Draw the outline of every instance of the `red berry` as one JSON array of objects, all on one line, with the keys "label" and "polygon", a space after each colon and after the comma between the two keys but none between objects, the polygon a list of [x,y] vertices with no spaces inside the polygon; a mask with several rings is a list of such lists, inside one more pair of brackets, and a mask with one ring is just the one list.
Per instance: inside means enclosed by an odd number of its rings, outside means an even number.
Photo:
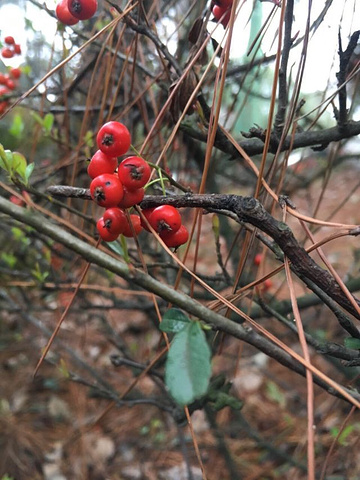
[{"label": "red berry", "polygon": [[104,124],[99,130],[97,136],[97,140],[98,148],[106,154],[110,156],[119,156],[125,154],[128,150],[130,146],[131,142],[131,137],[129,132],[125,125],[115,121],[111,121]]},{"label": "red berry", "polygon": [[6,87],[0,87],[0,98],[3,95],[10,93],[9,89]]},{"label": "red berry", "polygon": [[7,101],[0,101],[0,114],[1,114],[7,109],[9,105]]},{"label": "red berry", "polygon": [[93,179],[98,176],[104,173],[108,173],[112,174],[115,172],[117,165],[117,157],[110,157],[105,154],[100,150],[98,150],[91,159],[89,164],[87,168],[88,175]]},{"label": "red berry", "polygon": [[11,77],[13,77],[15,79],[19,79],[22,73],[22,72],[20,68],[11,68],[9,72]]},{"label": "red berry", "polygon": [[105,224],[104,219],[102,216],[98,221],[96,225],[99,234],[102,239],[107,242],[111,242],[116,240],[118,238],[119,234],[115,234],[110,232],[109,231]]},{"label": "red berry", "polygon": [[183,244],[184,244],[188,241],[189,235],[187,228],[183,225],[181,225],[179,229],[177,231],[173,232],[166,232],[166,231],[160,234],[160,236],[168,247],[174,247],[176,248]]},{"label": "red berry", "polygon": [[68,8],[71,14],[75,17],[80,20],[85,20],[89,19],[96,13],[97,7],[97,0],[68,0]]},{"label": "red berry", "polygon": [[123,188],[121,183],[119,179],[113,174],[109,174],[105,173],[100,175],[93,179],[90,185],[90,191],[92,199],[99,205],[106,208],[113,207],[117,206],[121,200],[123,196]]},{"label": "red berry", "polygon": [[9,45],[11,45],[15,44],[15,41],[13,37],[11,36],[7,36],[4,38],[4,42]]},{"label": "red berry", "polygon": [[[152,213],[153,212],[155,208],[151,208],[147,209],[143,209],[142,212],[143,215],[147,220],[149,223],[149,218]],[[146,222],[141,218],[141,224],[144,229],[148,231],[150,231],[150,229],[148,227]]]},{"label": "red berry", "polygon": [[[230,10],[225,9],[217,5],[215,5],[212,10],[212,12],[214,16],[217,21],[221,21],[221,24],[226,28],[230,19],[230,14],[231,16]],[[224,18],[223,16],[224,14]]]},{"label": "red berry", "polygon": [[14,53],[20,55],[21,53],[21,48],[20,44],[15,44],[14,47]]},{"label": "red berry", "polygon": [[146,185],[150,177],[151,173],[151,169],[147,162],[143,158],[136,156],[131,156],[122,161],[119,166],[118,170],[118,174],[119,178],[123,184],[129,191],[138,189]]},{"label": "red berry", "polygon": [[263,258],[262,254],[259,253],[255,255],[254,260],[254,265],[258,266],[259,265],[262,263],[263,259]]},{"label": "red berry", "polygon": [[127,219],[124,211],[117,207],[107,208],[103,216],[103,219],[105,226],[110,233],[120,235],[118,234],[122,233],[127,226]]},{"label": "red berry", "polygon": [[168,205],[161,205],[163,206],[156,207],[149,217],[149,222],[156,232],[161,233],[166,232],[175,232],[180,229],[181,223],[181,216],[179,212],[175,207]]},{"label": "red berry", "polygon": [[131,227],[128,221],[126,225],[126,226],[122,233],[126,237],[134,237],[134,232],[137,236],[141,231],[142,229],[140,217],[136,215],[132,214],[131,216],[130,214],[130,221],[132,225],[133,229]]},{"label": "red berry", "polygon": [[271,279],[270,278],[266,279],[263,283],[263,287],[265,291],[269,290],[273,285],[273,283]]},{"label": "red berry", "polygon": [[68,1],[66,0],[60,0],[56,7],[56,16],[59,21],[65,25],[74,25],[78,23],[79,19],[72,15],[68,7]]},{"label": "red berry", "polygon": [[15,55],[14,54],[13,50],[7,47],[3,47],[1,51],[1,54],[3,58],[11,58]]},{"label": "red berry", "polygon": [[6,75],[5,75],[2,73],[0,73],[0,84],[5,85],[6,83],[6,77],[7,79]]},{"label": "red berry", "polygon": [[15,82],[11,79],[10,78],[6,79],[6,85],[9,90],[14,90],[16,86]]},{"label": "red berry", "polygon": [[11,202],[16,205],[20,206],[24,205],[25,202],[22,199],[15,195],[11,195],[9,198],[10,202]]},{"label": "red berry", "polygon": [[144,188],[140,188],[136,190],[130,191],[124,186],[123,185],[124,190],[124,194],[123,198],[118,205],[118,207],[123,208],[129,208],[140,203],[143,199],[145,194],[145,192]]}]

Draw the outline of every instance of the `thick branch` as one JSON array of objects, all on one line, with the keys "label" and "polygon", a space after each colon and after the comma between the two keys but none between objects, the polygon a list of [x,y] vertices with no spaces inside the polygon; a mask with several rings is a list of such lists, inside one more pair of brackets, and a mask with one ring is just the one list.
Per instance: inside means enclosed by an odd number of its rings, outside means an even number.
[{"label": "thick branch", "polygon": [[[311,281],[332,299],[350,313],[360,320],[360,316],[331,274],[318,265],[298,242],[289,227],[284,223],[277,220],[268,213],[259,201],[252,197],[243,197],[235,195],[223,195],[219,194],[205,195],[198,195],[187,194],[180,196],[146,196],[139,206],[143,208],[150,208],[164,204],[182,207],[225,210],[235,213],[240,221],[248,223],[270,236],[291,261],[293,271],[301,278],[309,279],[308,285],[311,289]],[[85,198],[90,198],[89,190],[83,189],[77,189],[65,186],[54,186],[48,188],[47,192],[53,195],[72,196],[72,192],[79,197],[81,191]],[[359,305],[360,301],[356,300]]]},{"label": "thick branch", "polygon": [[[295,134],[293,143],[291,143],[291,136],[286,137],[281,147],[281,151],[287,151],[290,147],[294,150],[299,148],[308,147],[316,148],[317,150],[324,149],[331,143],[356,136],[360,134],[360,121],[356,122],[348,122],[344,128],[340,128],[337,126],[322,130],[318,130],[299,132]],[[263,141],[258,138],[252,138],[246,140],[240,141],[239,144],[245,151],[250,156],[261,154],[264,147]],[[215,140],[215,147],[234,158],[242,158],[240,154],[230,142],[221,140],[223,139],[218,137]],[[184,133],[204,143],[207,143],[207,135],[195,130],[186,124],[182,124],[181,129]],[[274,136],[269,147],[269,152],[275,154],[278,147],[278,139]]]}]

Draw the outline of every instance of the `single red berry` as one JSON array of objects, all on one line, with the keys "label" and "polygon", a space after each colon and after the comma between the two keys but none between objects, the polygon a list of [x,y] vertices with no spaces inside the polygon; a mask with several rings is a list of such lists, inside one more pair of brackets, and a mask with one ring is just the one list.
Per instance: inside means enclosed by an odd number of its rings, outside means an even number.
[{"label": "single red berry", "polygon": [[111,121],[104,124],[99,130],[97,136],[97,142],[98,148],[106,154],[110,156],[119,156],[125,154],[128,150],[130,146],[131,142],[131,138],[130,133],[125,125],[119,122]]},{"label": "single red berry", "polygon": [[0,73],[0,83],[1,85],[5,85],[6,83],[7,76],[2,73]]},{"label": "single red berry", "polygon": [[[143,209],[142,212],[143,215],[148,222],[149,222],[149,218],[152,213],[153,212],[155,208],[151,208],[147,209]],[[148,227],[146,222],[141,218],[141,224],[143,228],[147,231],[151,231],[150,230]]]},{"label": "single red berry", "polygon": [[14,53],[20,55],[21,53],[21,48],[20,44],[15,44],[14,47]]},{"label": "single red berry", "polygon": [[254,260],[254,265],[258,266],[259,265],[262,263],[263,259],[263,255],[259,253],[255,255]]},{"label": "single red berry", "polygon": [[156,232],[161,233],[165,231],[170,232],[175,232],[180,229],[181,223],[181,216],[179,211],[175,207],[168,205],[161,205],[163,206],[156,207],[149,217],[149,222]]},{"label": "single red berry", "polygon": [[263,285],[263,287],[265,291],[269,290],[273,285],[273,283],[271,279],[269,278],[265,280],[262,285]]},{"label": "single red berry", "polygon": [[109,231],[105,224],[104,219],[102,216],[98,221],[96,225],[99,234],[102,239],[107,242],[111,242],[116,240],[118,238],[119,234],[115,234],[110,232]]},{"label": "single red berry", "polygon": [[127,224],[125,228],[122,233],[126,237],[130,237],[128,238],[134,237],[135,232],[136,236],[140,233],[142,229],[140,217],[136,215],[132,214],[131,216],[130,214],[130,220],[132,227],[132,229],[128,221]]},{"label": "single red berry", "polygon": [[21,69],[19,68],[11,68],[9,72],[11,77],[15,79],[19,79],[22,73]]},{"label": "single red berry", "polygon": [[96,13],[97,7],[97,0],[68,0],[68,9],[72,15],[80,20],[85,20],[89,19]]},{"label": "single red berry", "polygon": [[90,191],[92,199],[100,206],[107,208],[117,206],[121,200],[123,196],[123,189],[122,185],[120,181],[116,175],[112,174],[105,173],[100,175],[93,179],[90,185]]},{"label": "single red berry", "polygon": [[11,58],[15,55],[14,54],[13,50],[7,47],[3,47],[1,51],[1,56],[4,58]]},{"label": "single red berry", "polygon": [[118,207],[123,208],[129,208],[140,203],[143,199],[145,194],[145,192],[144,188],[140,188],[136,190],[129,191],[125,186],[123,186],[124,190],[124,194],[123,198],[118,205]]},{"label": "single red berry", "polygon": [[217,5],[215,5],[212,10],[212,12],[216,20],[221,22],[225,29],[229,22],[231,13],[230,10],[225,9]]},{"label": "single red berry", "polygon": [[16,205],[21,206],[23,206],[25,202],[24,201],[24,200],[15,195],[11,195],[9,198],[10,202],[11,202]]},{"label": "single red berry", "polygon": [[14,90],[16,88],[16,84],[15,84],[14,80],[13,80],[9,78],[6,81],[6,87],[10,90]]},{"label": "single red berry", "polygon": [[97,150],[89,162],[87,169],[88,175],[93,179],[98,176],[104,173],[108,173],[112,174],[115,172],[117,165],[117,157],[110,157],[102,152],[101,150]]},{"label": "single red berry", "polygon": [[15,42],[14,37],[10,36],[6,36],[4,39],[4,42],[9,45],[11,45],[15,44]]},{"label": "single red berry", "polygon": [[177,231],[173,232],[169,232],[165,231],[162,233],[160,235],[164,242],[168,247],[174,247],[176,248],[183,244],[187,242],[189,238],[189,234],[187,228],[183,225],[181,225],[179,229]]},{"label": "single red berry", "polygon": [[0,98],[3,95],[10,93],[9,89],[8,88],[4,86],[5,87],[0,87]]},{"label": "single red berry", "polygon": [[9,105],[7,101],[0,101],[0,114],[4,113],[6,109],[7,109]]},{"label": "single red berry", "polygon": [[115,207],[111,207],[106,210],[103,216],[103,219],[105,226],[109,232],[118,235],[122,233],[127,226],[127,219],[124,211],[119,208]]},{"label": "single red berry", "polygon": [[151,168],[145,160],[140,157],[136,156],[131,156],[122,161],[119,166],[118,170],[118,174],[119,178],[123,184],[129,191],[138,189],[146,185],[150,177],[151,173]]},{"label": "single red berry", "polygon": [[66,0],[59,0],[61,1],[57,4],[55,13],[58,20],[65,25],[69,25],[68,26],[77,24],[80,20],[74,16],[69,10],[68,5],[68,1]]}]

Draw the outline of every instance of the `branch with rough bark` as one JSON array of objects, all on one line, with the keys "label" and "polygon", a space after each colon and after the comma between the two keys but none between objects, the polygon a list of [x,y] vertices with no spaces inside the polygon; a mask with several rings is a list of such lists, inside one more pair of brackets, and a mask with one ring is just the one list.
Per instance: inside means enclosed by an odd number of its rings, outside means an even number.
[{"label": "branch with rough bark", "polygon": [[[179,196],[146,196],[140,205],[144,209],[166,204],[176,207],[201,208],[207,210],[221,210],[235,213],[240,221],[250,224],[271,237],[291,262],[292,268],[299,278],[308,280],[307,285],[317,294],[319,289],[360,321],[360,316],[332,275],[317,264],[296,239],[289,226],[277,220],[267,212],[261,203],[253,197],[245,197],[234,195],[208,194],[200,195],[187,194]],[[89,189],[78,189],[66,186],[53,186],[48,188],[47,192],[56,196],[70,197],[75,196],[79,198],[91,199]],[[357,229],[348,234],[358,235],[360,230]],[[360,301],[356,299],[357,303],[360,307]],[[313,284],[318,288],[313,288]]]}]

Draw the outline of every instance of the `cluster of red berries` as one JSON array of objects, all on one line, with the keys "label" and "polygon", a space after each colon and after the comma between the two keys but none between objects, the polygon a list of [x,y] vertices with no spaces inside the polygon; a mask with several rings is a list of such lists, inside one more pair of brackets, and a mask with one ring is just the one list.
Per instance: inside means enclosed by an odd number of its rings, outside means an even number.
[{"label": "cluster of red berries", "polygon": [[[8,100],[6,98],[2,98],[3,96],[8,94],[17,87],[18,81],[22,73],[21,69],[17,67],[13,67],[8,69],[8,73],[0,73],[0,115],[8,108],[9,104]],[[4,58],[11,58],[15,55],[21,55],[21,46],[17,44],[12,36],[7,36],[4,38],[4,42],[7,46],[3,47],[1,51],[1,56]]]},{"label": "cluster of red berries", "polygon": [[212,3],[212,12],[217,22],[219,20],[224,27],[225,29],[228,24],[230,19],[231,9],[233,1],[234,0],[213,0]]},{"label": "cluster of red berries", "polygon": [[[136,214],[128,214],[125,210],[141,202],[145,193],[144,187],[150,179],[151,173],[151,168],[145,160],[137,156],[126,157],[118,166],[117,157],[127,153],[131,143],[131,136],[125,125],[115,121],[111,121],[104,124],[97,133],[96,141],[99,149],[91,159],[88,168],[88,173],[91,178],[90,191],[92,199],[100,206],[106,209],[103,215],[97,222],[97,229],[101,238],[105,241],[110,242],[116,240],[121,233],[128,238],[139,234],[143,227],[148,230],[148,226]],[[188,238],[187,230],[181,223],[181,216],[177,209],[168,205],[166,205],[143,211],[149,223],[160,235],[169,247],[177,247],[186,242]]]},{"label": "cluster of red berries", "polygon": [[4,43],[7,45],[3,47],[1,51],[1,56],[8,59],[13,57],[16,55],[21,55],[21,45],[16,43],[13,36],[6,36],[4,39]]},{"label": "cluster of red berries", "polygon": [[1,97],[8,94],[17,87],[17,81],[21,75],[21,69],[16,67],[17,68],[10,68],[8,73],[4,74],[0,72],[0,115],[8,108],[9,104],[8,100]]},{"label": "cluster of red berries", "polygon": [[97,5],[97,0],[60,0],[56,7],[56,16],[60,22],[66,25],[73,25],[77,24],[81,20],[87,20],[91,18],[96,12],[98,4]]}]

